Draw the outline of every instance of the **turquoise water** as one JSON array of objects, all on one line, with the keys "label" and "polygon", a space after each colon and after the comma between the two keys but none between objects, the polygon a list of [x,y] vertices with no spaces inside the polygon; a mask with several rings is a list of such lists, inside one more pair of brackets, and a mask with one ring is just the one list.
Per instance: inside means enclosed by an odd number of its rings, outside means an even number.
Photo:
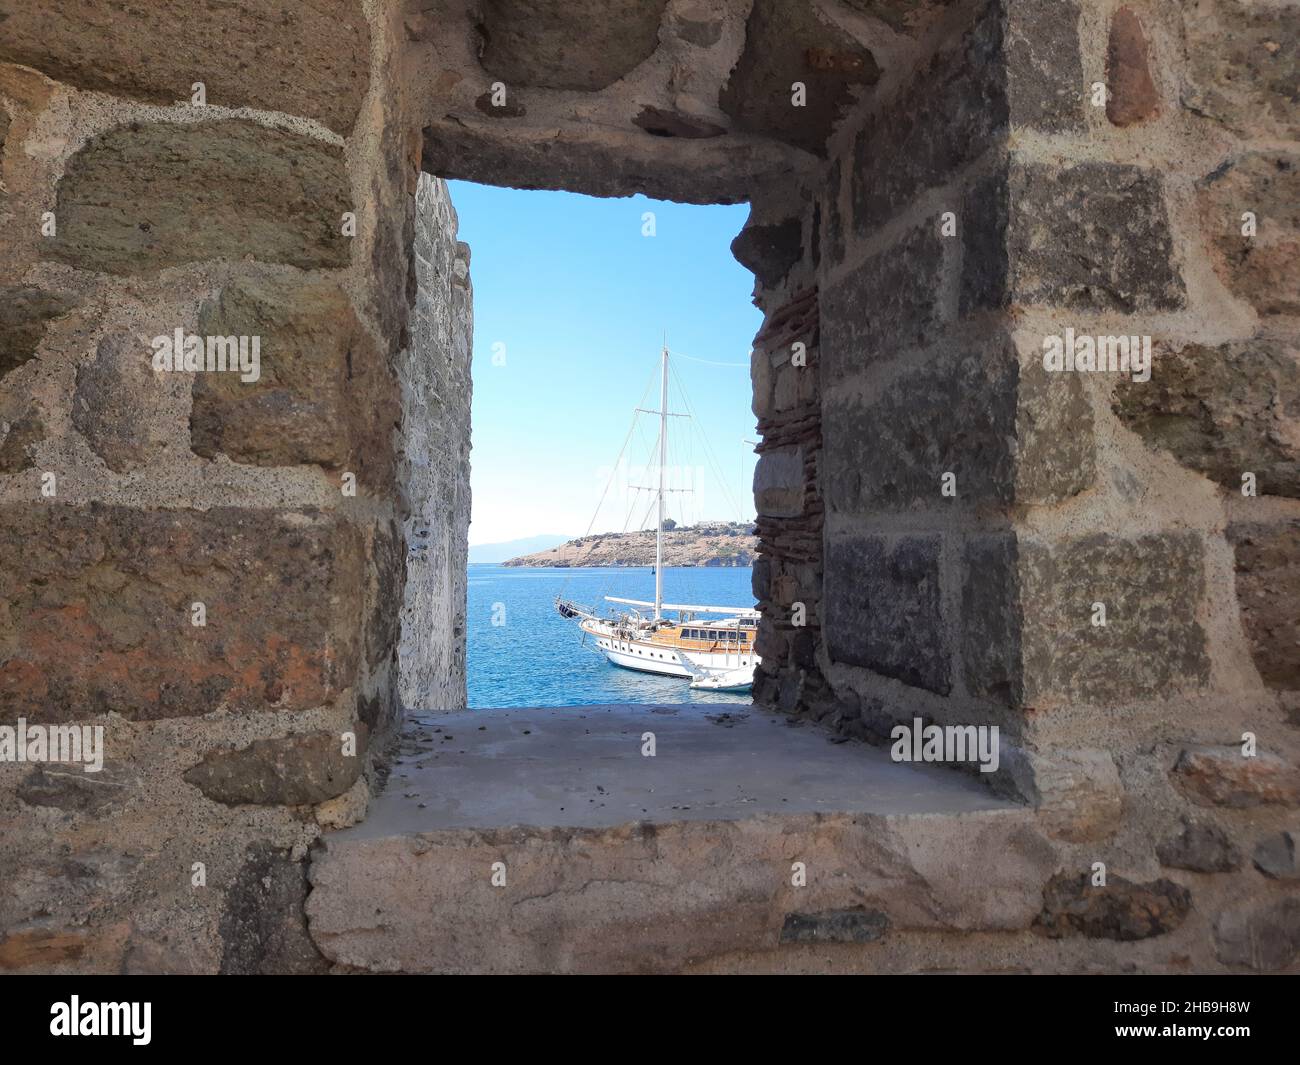
[{"label": "turquoise water", "polygon": [[[609,607],[601,597],[607,595],[653,600],[654,578],[651,569],[612,568],[560,569],[472,565],[468,566],[468,695],[470,708],[534,706],[573,706],[607,703],[666,703],[681,702],[748,703],[748,694],[692,691],[687,680],[630,671],[609,664],[578,629],[575,621],[562,619],[552,606],[557,593],[587,606]],[[750,568],[677,568],[664,570],[665,597],[668,602],[753,607]]]}]

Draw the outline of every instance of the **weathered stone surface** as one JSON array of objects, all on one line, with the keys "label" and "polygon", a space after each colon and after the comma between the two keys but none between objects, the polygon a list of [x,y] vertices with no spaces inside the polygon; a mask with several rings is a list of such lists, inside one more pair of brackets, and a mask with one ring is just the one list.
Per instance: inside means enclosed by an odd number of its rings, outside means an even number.
[{"label": "weathered stone surface", "polygon": [[128,799],[136,783],[135,775],[124,767],[106,764],[99,771],[90,773],[78,766],[37,766],[19,782],[16,793],[20,800],[30,806],[55,808],[69,812],[97,816],[110,812]]},{"label": "weathered stone surface", "polygon": [[[1076,494],[1091,485],[1095,475],[1091,410],[1074,375],[1059,375],[1052,382],[1036,363],[1022,366],[1010,339],[995,332],[988,342],[956,341],[949,352],[922,361],[918,367],[892,378],[877,401],[864,407],[855,399],[838,400],[829,392],[823,406],[824,455],[823,482],[827,506],[834,511],[854,512],[934,506],[1054,502]],[[947,473],[955,475],[951,496],[942,495]]]},{"label": "weathered stone surface", "polygon": [[780,943],[863,943],[877,941],[885,935],[889,925],[887,914],[878,911],[858,909],[815,913],[791,913],[786,916],[780,935]]},{"label": "weathered stone surface", "polygon": [[894,246],[867,260],[824,291],[822,298],[823,347],[826,385],[831,386],[849,375],[901,355],[932,340],[942,325],[943,275],[943,245],[936,228],[927,226],[910,231]]},{"label": "weathered stone surface", "polygon": [[754,470],[753,493],[758,513],[769,516],[786,517],[797,516],[803,512],[806,489],[803,451],[798,445],[761,451]]},{"label": "weathered stone surface", "polygon": [[1015,164],[1009,172],[1008,298],[1012,303],[1051,304],[1077,309],[1101,309],[1127,312],[1174,309],[1184,306],[1185,288],[1175,255],[1160,180],[1156,173],[1132,166],[1093,162],[1064,167],[1029,164]]},{"label": "weathered stone surface", "polygon": [[1281,831],[1258,840],[1253,855],[1253,864],[1258,870],[1271,878],[1289,880],[1300,878],[1300,866],[1297,862],[1296,847],[1296,834],[1290,831]]},{"label": "weathered stone surface", "polygon": [[1074,875],[1062,873],[1053,878],[1044,890],[1044,908],[1034,925],[1034,931],[1053,939],[1075,936],[1126,941],[1140,940],[1174,931],[1182,924],[1191,908],[1191,894],[1186,888],[1164,878],[1148,883],[1136,883],[1118,875],[1108,874],[1105,887],[1093,887],[1090,874]]},{"label": "weathered stone surface", "polygon": [[[855,39],[821,17],[812,5],[784,0],[755,0],[746,25],[746,45],[718,101],[723,111],[732,116],[738,128],[775,137],[816,154],[825,155],[825,143],[843,109],[854,101],[856,87],[874,85],[881,75],[873,54]],[[798,81],[807,88],[803,105],[792,103],[793,84]]]},{"label": "weathered stone surface", "polygon": [[227,891],[219,928],[223,949],[220,970],[221,974],[304,974],[326,972],[329,965],[308,937],[303,907],[308,888],[305,863],[291,860],[288,855],[266,843],[251,845],[233,884]]},{"label": "weathered stone surface", "polygon": [[846,5],[863,14],[879,19],[898,33],[913,32],[925,24],[944,8],[953,4],[954,0],[842,0]]},{"label": "weathered stone surface", "polygon": [[731,244],[732,254],[741,264],[754,273],[759,283],[765,287],[773,287],[781,281],[799,258],[802,248],[802,222],[796,218],[773,224],[746,225]]},{"label": "weathered stone surface", "polygon": [[[217,507],[207,511],[147,510],[129,507],[13,504],[0,509],[0,717],[47,721],[81,720],[110,711],[139,720],[206,714],[220,708],[297,710],[333,701],[352,683],[358,656],[355,616],[361,600],[361,543],[355,531],[341,520],[308,510],[279,512]],[[207,626],[191,625],[191,604],[206,604]]]},{"label": "weathered stone surface", "polygon": [[36,350],[45,334],[48,322],[65,314],[77,304],[76,299],[26,285],[0,286],[0,380],[35,356]]},{"label": "weathered stone surface", "polygon": [[1122,127],[1133,125],[1154,117],[1159,113],[1160,97],[1151,76],[1149,60],[1149,45],[1140,20],[1130,7],[1121,7],[1112,16],[1109,34],[1106,66],[1107,84],[1106,115],[1111,124]]},{"label": "weathered stone surface", "polygon": [[586,0],[482,0],[479,27],[483,42],[480,60],[485,71],[507,84],[588,91],[601,90],[624,76],[652,54],[658,42],[658,30],[668,0]]},{"label": "weathered stone surface", "polygon": [[0,396],[0,473],[16,473],[33,468],[35,447],[45,439],[45,426],[39,409],[35,404],[27,403],[17,398]]},{"label": "weathered stone surface", "polygon": [[1242,860],[1241,853],[1222,828],[1215,825],[1185,818],[1181,834],[1166,840],[1157,846],[1157,856],[1162,865],[1204,873],[1230,872],[1239,868]]},{"label": "weathered stone surface", "polygon": [[1293,344],[1260,337],[1213,347],[1191,344],[1177,351],[1162,345],[1155,349],[1150,381],[1119,380],[1112,407],[1121,421],[1151,445],[1171,452],[1182,464],[1199,471],[1232,492],[1240,492],[1245,472],[1254,473],[1257,494],[1300,498],[1300,354]]},{"label": "weathered stone surface", "polygon": [[344,754],[344,740],[340,733],[323,731],[259,740],[242,749],[214,751],[185,773],[185,780],[199,788],[209,799],[229,805],[308,805],[326,801],[342,794],[353,786],[361,772],[368,732],[364,724],[355,725],[354,754]]},{"label": "weathered stone surface", "polygon": [[1049,752],[1028,751],[1012,747],[1003,747],[1000,764],[1020,794],[1034,804],[1040,825],[1049,837],[1076,843],[1104,839],[1114,834],[1120,826],[1123,812],[1124,789],[1113,757],[1109,752],[1095,749],[1053,749]]},{"label": "weathered stone surface", "polygon": [[260,336],[260,378],[249,383],[233,372],[202,372],[194,375],[191,435],[193,452],[208,458],[223,452],[235,461],[257,465],[291,465],[303,463],[365,471],[358,481],[373,485],[385,484],[392,464],[390,433],[398,417],[397,388],[383,358],[357,318],[346,293],[330,282],[243,278],[230,283],[200,309],[199,333],[206,336]]},{"label": "weathered stone surface", "polygon": [[1222,913],[1215,924],[1215,945],[1218,959],[1225,964],[1245,967],[1260,971],[1278,971],[1290,965],[1300,953],[1300,897],[1290,896],[1284,898],[1260,902],[1247,901]]},{"label": "weathered stone surface", "polygon": [[694,139],[704,139],[722,135],[727,132],[725,128],[714,122],[677,111],[668,110],[647,105],[643,107],[633,120],[634,124],[655,136]]},{"label": "weathered stone surface", "polygon": [[1300,600],[1300,520],[1273,524],[1237,524],[1228,527],[1228,537],[1234,548],[1238,600],[1242,613],[1242,621],[1255,663],[1265,684],[1275,688],[1300,691],[1300,617],[1295,607]]},{"label": "weathered stone surface", "polygon": [[78,366],[72,406],[73,425],[86,439],[91,449],[104,460],[109,469],[119,473],[128,472],[148,463],[167,441],[165,429],[153,421],[153,408],[161,396],[160,386],[151,369],[152,350],[143,338],[124,333],[114,333],[102,338],[97,346],[94,360]]},{"label": "weathered stone surface", "polygon": [[1300,30],[1289,4],[1262,4],[1241,0],[1186,0],[1183,5],[1187,67],[1182,97],[1184,107],[1246,137],[1271,135],[1294,140],[1300,133],[1295,71],[1300,52]]},{"label": "weathered stone surface", "polygon": [[[967,685],[973,693],[1015,705],[1042,706],[1065,703],[1107,704],[1140,697],[1159,697],[1204,684],[1210,675],[1205,634],[1195,615],[1204,592],[1203,549],[1198,537],[1186,534],[1149,535],[1134,540],[1092,535],[1048,545],[1007,534],[973,537],[967,544],[962,602],[964,659]],[[1094,602],[1106,605],[1106,625],[1093,625]]]},{"label": "weathered stone surface", "polygon": [[[1058,862],[1055,848],[1038,833],[1032,812],[996,798],[963,774],[902,766],[868,745],[828,743],[824,729],[788,729],[757,710],[739,716],[734,728],[720,728],[699,708],[599,707],[581,717],[559,710],[476,711],[474,727],[430,760],[426,744],[449,719],[431,714],[408,725],[410,746],[362,825],[326,836],[311,866],[307,910],[313,939],[331,960],[375,971],[673,971],[695,960],[742,950],[777,950],[791,913],[820,919],[848,911],[887,913],[890,929],[1027,929],[1042,906],[1042,888]],[[627,738],[650,728],[656,732],[661,758],[647,760]],[[807,863],[807,887],[786,888],[794,860]],[[874,919],[825,925],[869,933]],[[505,886],[492,886],[492,862],[505,863]],[[583,766],[602,766],[573,792]],[[974,864],[983,872],[974,880],[962,871]]]},{"label": "weathered stone surface", "polygon": [[222,4],[141,2],[120,3],[109,0],[48,0],[37,7],[22,0],[0,0],[0,19],[6,30],[0,41],[0,58],[28,65],[55,79],[79,87],[164,103],[190,100],[192,82],[204,82],[208,104],[230,107],[248,106],[313,117],[341,134],[351,129],[367,87],[370,39],[362,4],[354,0],[314,0],[307,4],[283,0],[226,0]]},{"label": "weathered stone surface", "polygon": [[940,544],[939,537],[908,536],[891,542],[877,535],[828,542],[825,566],[825,628],[830,656],[835,661],[857,666],[945,695],[951,688],[949,649],[942,613],[939,566]]},{"label": "weathered stone surface", "polygon": [[116,128],[91,139],[69,162],[57,194],[58,235],[47,242],[48,255],[74,266],[117,274],[143,273],[194,261],[253,258],[308,268],[344,267],[350,259],[350,239],[341,234],[343,212],[353,210],[342,149],[312,138],[242,120],[187,124],[157,123]]},{"label": "weathered stone surface", "polygon": [[869,233],[928,188],[948,183],[1015,127],[1061,132],[1083,129],[1082,71],[1078,35],[1079,8],[1077,0],[991,0],[975,17],[970,28],[956,45],[935,55],[915,77],[867,123],[855,142],[852,191],[855,227],[860,234]]},{"label": "weathered stone surface", "polygon": [[1187,797],[1199,805],[1247,808],[1268,804],[1300,805],[1300,771],[1275,754],[1263,752],[1247,757],[1239,747],[1193,747],[1181,752],[1171,772],[1173,781]]},{"label": "weathered stone surface", "polygon": [[[1202,227],[1216,255],[1211,258],[1220,277],[1235,295],[1248,301],[1261,315],[1300,313],[1300,283],[1295,264],[1300,255],[1300,156],[1275,151],[1246,153],[1217,169],[1200,184],[1198,195]],[[1245,212],[1253,213],[1256,232],[1251,236],[1243,234]]]}]

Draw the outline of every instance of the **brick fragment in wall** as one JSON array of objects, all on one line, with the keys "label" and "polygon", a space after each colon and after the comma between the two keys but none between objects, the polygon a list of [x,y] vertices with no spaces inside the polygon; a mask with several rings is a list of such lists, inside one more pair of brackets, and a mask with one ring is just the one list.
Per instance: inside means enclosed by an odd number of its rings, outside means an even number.
[{"label": "brick fragment in wall", "polygon": [[[823,409],[824,455],[822,485],[828,508],[845,513],[935,507],[953,503],[964,506],[1050,503],[1069,498],[1090,486],[1096,476],[1091,411],[1077,375],[1047,374],[1033,356],[1022,360],[1010,338],[997,332],[982,342],[959,337],[890,380],[876,399],[864,401],[851,389],[824,386]],[[827,351],[836,350],[831,338],[841,333],[839,319],[827,322]],[[952,474],[952,496],[943,495],[946,474]]]},{"label": "brick fragment in wall", "polygon": [[1300,54],[1300,27],[1290,4],[1262,4],[1244,0],[1197,0],[1180,5],[1184,27],[1186,67],[1183,73],[1182,104],[1190,112],[1244,137],[1294,140],[1300,137],[1300,113],[1296,106],[1295,70]]},{"label": "brick fragment in wall", "polygon": [[205,84],[207,104],[229,107],[248,106],[314,118],[340,134],[352,128],[369,83],[370,33],[362,6],[353,0],[317,0],[307,5],[277,0],[227,0],[219,5],[173,0],[162,10],[153,3],[124,4],[106,0],[43,0],[39,5],[20,0],[0,0],[0,19],[6,30],[0,41],[0,59],[24,64],[68,85],[165,104],[190,101],[194,81]]},{"label": "brick fragment in wall", "polygon": [[859,536],[828,541],[825,562],[825,628],[831,660],[860,667],[945,696],[951,688],[950,647],[941,607],[940,539],[933,536],[906,536],[893,541],[881,536]]},{"label": "brick fragment in wall", "polygon": [[[1131,539],[1098,534],[1043,543],[1008,533],[977,536],[968,539],[963,560],[962,643],[966,685],[973,694],[1015,706],[1047,707],[1071,704],[1109,705],[1139,698],[1169,697],[1207,684],[1209,672],[1206,635],[1197,617],[1205,587],[1202,541],[1192,534],[1149,535]],[[1098,602],[1105,608],[1105,625],[1094,624]]]},{"label": "brick fragment in wall", "polygon": [[1106,114],[1109,121],[1120,128],[1135,125],[1156,116],[1160,108],[1160,97],[1151,75],[1150,62],[1150,45],[1138,15],[1130,7],[1120,7],[1112,16],[1109,32],[1106,63],[1107,89]]},{"label": "brick fragment in wall", "polygon": [[260,337],[260,377],[246,382],[238,372],[206,372],[194,374],[191,437],[194,453],[210,458],[221,452],[237,462],[263,466],[313,464],[356,472],[359,485],[386,491],[394,462],[390,433],[398,418],[398,386],[383,356],[358,319],[346,294],[334,283],[310,280],[238,278],[222,288],[216,299],[204,302],[198,318],[201,336]]},{"label": "brick fragment in wall", "polygon": [[1300,596],[1300,521],[1291,520],[1272,523],[1238,523],[1228,526],[1227,535],[1234,552],[1237,598],[1241,611],[1241,620],[1254,662],[1264,683],[1273,689],[1300,690]]},{"label": "brick fragment in wall", "polygon": [[1189,344],[1179,349],[1161,343],[1154,351],[1151,379],[1142,383],[1124,377],[1117,383],[1112,407],[1117,417],[1149,445],[1170,453],[1181,464],[1202,473],[1230,492],[1241,492],[1245,474],[1252,474],[1256,494],[1300,498],[1300,351],[1295,344],[1262,335],[1217,346]]},{"label": "brick fragment in wall", "polygon": [[[196,716],[219,710],[298,710],[336,701],[354,681],[359,658],[356,618],[361,603],[363,550],[359,533],[340,518],[309,509],[280,511],[217,507],[206,510],[154,510],[94,503],[87,506],[11,504],[0,509],[0,717],[47,722],[79,720],[111,711],[133,720]],[[193,603],[205,604],[206,626],[191,625]]]},{"label": "brick fragment in wall", "polygon": [[946,185],[1014,128],[1025,128],[1057,133],[1082,130],[1084,102],[1078,28],[1080,9],[1077,0],[993,0],[980,7],[963,36],[934,55],[893,98],[882,101],[854,141],[851,191],[855,232],[868,235],[931,188]]},{"label": "brick fragment in wall", "polygon": [[[783,140],[813,154],[825,155],[825,142],[845,109],[855,101],[855,90],[876,84],[881,72],[871,52],[853,37],[819,15],[812,5],[790,4],[782,0],[755,0],[745,26],[745,46],[719,97],[719,107],[733,119],[738,129]],[[805,85],[804,103],[794,107],[791,88],[796,82]]]},{"label": "brick fragment in wall", "polygon": [[155,123],[116,127],[92,138],[69,161],[57,191],[58,234],[43,244],[48,256],[81,269],[118,274],[148,273],[194,261],[255,259],[309,269],[343,267],[349,263],[351,240],[341,232],[343,214],[353,209],[342,148],[303,135],[240,119],[189,124]]},{"label": "brick fragment in wall", "polygon": [[1200,183],[1197,194],[1202,231],[1212,250],[1211,260],[1220,278],[1234,295],[1246,301],[1262,315],[1300,314],[1300,270],[1295,269],[1300,256],[1300,155],[1286,152],[1245,152],[1217,169]]}]

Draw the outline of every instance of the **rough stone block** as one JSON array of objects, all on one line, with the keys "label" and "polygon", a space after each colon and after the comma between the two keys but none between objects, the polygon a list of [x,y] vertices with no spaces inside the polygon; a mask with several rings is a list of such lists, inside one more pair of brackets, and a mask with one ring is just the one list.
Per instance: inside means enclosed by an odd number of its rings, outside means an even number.
[{"label": "rough stone block", "polygon": [[308,888],[305,862],[292,860],[289,855],[265,843],[256,843],[250,846],[234,882],[227,891],[218,930],[223,947],[220,969],[221,974],[297,974],[320,973],[328,971],[328,964],[313,944],[307,931],[304,904]]},{"label": "rough stone block", "polygon": [[94,360],[78,366],[72,406],[73,425],[86,439],[91,449],[115,472],[125,473],[145,465],[167,445],[167,428],[156,423],[152,414],[162,392],[151,369],[152,351],[142,338],[127,333],[114,333],[100,339]]},{"label": "rough stone block", "polygon": [[1156,851],[1159,861],[1166,866],[1204,873],[1212,873],[1233,871],[1240,867],[1242,858],[1239,850],[1222,828],[1212,824],[1196,822],[1185,818],[1182,833],[1159,844]]},{"label": "rough stone block", "polygon": [[1214,930],[1216,955],[1223,964],[1270,972],[1285,969],[1300,955],[1300,897],[1290,896],[1279,899],[1243,902],[1223,912],[1216,921]]},{"label": "rough stone block", "polygon": [[946,696],[951,687],[950,651],[942,613],[939,565],[941,540],[937,537],[909,536],[893,542],[878,536],[828,541],[825,565],[825,629],[830,657],[837,662],[861,667]]},{"label": "rough stone block", "polygon": [[1164,878],[1148,883],[1136,883],[1118,875],[1108,874],[1105,887],[1092,886],[1090,874],[1074,876],[1062,873],[1052,879],[1044,892],[1044,908],[1033,930],[1053,940],[1073,936],[1124,941],[1134,941],[1168,933],[1180,927],[1191,908],[1191,893],[1182,886]]},{"label": "rough stone block", "polygon": [[1188,0],[1182,4],[1187,62],[1182,99],[1184,107],[1244,137],[1271,137],[1295,140],[1300,134],[1300,118],[1296,106],[1295,70],[1300,53],[1300,31],[1292,4],[1264,4],[1241,0]]},{"label": "rough stone block", "polygon": [[1242,621],[1255,663],[1265,684],[1276,689],[1300,690],[1300,586],[1300,520],[1272,524],[1235,524],[1228,528],[1227,535],[1234,548],[1237,594],[1242,614]]},{"label": "rough stone block", "polygon": [[1113,835],[1121,825],[1124,791],[1114,759],[1109,752],[1095,749],[1054,749],[1049,752],[1028,751],[1015,748],[1004,748],[1001,763],[1018,791],[1034,804],[1040,825],[1051,838],[1074,842],[1096,841]]},{"label": "rough stone block", "polygon": [[854,146],[853,188],[854,222],[858,233],[869,233],[927,189],[948,183],[1014,128],[1031,128],[1051,132],[1082,130],[1084,102],[1078,32],[1079,10],[1077,0],[992,0],[977,12],[967,32],[954,45],[940,50],[896,98],[885,102],[859,135]]},{"label": "rough stone block", "polygon": [[798,445],[762,451],[754,470],[753,493],[758,513],[766,516],[793,517],[803,513],[806,489],[803,450]]},{"label": "rough stone block", "polygon": [[368,85],[370,35],[362,4],[356,0],[314,0],[309,5],[285,0],[225,0],[220,4],[167,0],[121,3],[114,0],[43,0],[38,6],[22,0],[0,0],[0,20],[6,29],[0,40],[0,58],[30,66],[54,79],[74,86],[166,104],[190,100],[192,82],[204,82],[208,104],[230,107],[248,106],[315,118],[337,132],[346,134],[352,127]]},{"label": "rough stone block", "polygon": [[79,301],[72,297],[46,291],[38,287],[23,285],[0,286],[0,380],[35,356],[37,348],[44,337],[49,322],[69,312]]},{"label": "rough stone block", "polygon": [[[1010,338],[996,333],[987,341],[954,340],[945,345],[950,349],[891,379],[875,402],[863,403],[852,392],[827,389],[823,403],[823,491],[830,510],[849,512],[937,507],[949,503],[966,506],[1051,503],[1068,498],[1087,488],[1096,478],[1091,411],[1077,375],[1045,373],[1037,359],[1021,362]],[[954,473],[953,496],[942,495],[946,473]]]},{"label": "rough stone block", "polygon": [[1253,864],[1263,874],[1273,879],[1286,880],[1294,880],[1300,877],[1300,866],[1297,862],[1296,845],[1296,833],[1284,830],[1269,835],[1258,841],[1253,853]]},{"label": "rough stone block", "polygon": [[732,242],[731,251],[738,262],[753,273],[763,287],[776,287],[798,260],[802,251],[802,223],[798,218],[792,218],[779,223],[769,224],[747,224]]},{"label": "rough stone block", "polygon": [[260,465],[318,464],[335,470],[356,462],[371,471],[366,481],[381,483],[392,464],[390,433],[397,420],[397,388],[379,351],[358,320],[346,294],[333,283],[274,279],[238,279],[222,289],[218,298],[203,305],[198,319],[201,336],[260,336],[260,377],[249,383],[233,372],[204,372],[194,374],[191,437],[194,452],[207,458],[221,452],[238,462]]},{"label": "rough stone block", "polygon": [[185,773],[185,780],[197,787],[211,800],[229,805],[311,805],[332,799],[349,790],[359,777],[364,759],[368,734],[365,724],[358,723],[354,728],[353,753],[344,753],[344,739],[339,732],[321,731],[256,741],[245,748],[213,751]]},{"label": "rough stone block", "polygon": [[[967,541],[962,606],[964,664],[970,692],[1009,704],[1043,708],[1070,703],[1111,704],[1138,698],[1163,697],[1206,684],[1209,673],[1206,636],[1196,617],[1204,591],[1203,548],[1198,537],[1187,534],[1160,534],[1131,539],[1099,535],[1068,539],[1049,545],[1008,534],[992,534]],[[1095,603],[1105,604],[1105,625],[1093,624]]]},{"label": "rough stone block", "polygon": [[1092,162],[1063,167],[1014,162],[1008,174],[1008,278],[1002,303],[1051,304],[1073,309],[1131,312],[1182,308],[1186,290],[1175,255],[1159,174],[1133,166]]},{"label": "rough stone block", "polygon": [[479,30],[483,42],[480,60],[485,71],[510,85],[593,92],[605,88],[629,73],[655,51],[666,0],[483,0],[479,13]]},{"label": "rough stone block", "polygon": [[[362,543],[356,531],[340,519],[309,510],[277,512],[218,507],[206,511],[150,510],[104,505],[10,504],[0,510],[0,717],[47,721],[81,720],[110,711],[135,720],[203,715],[224,707],[236,710],[303,709],[334,701],[353,682],[358,660],[357,616],[362,596]],[[192,603],[206,606],[206,626],[191,625]]]},{"label": "rough stone block", "polygon": [[[820,16],[811,5],[789,3],[784,0],[755,0],[746,25],[746,45],[718,100],[722,110],[732,116],[738,129],[775,137],[815,154],[825,154],[825,143],[843,109],[854,101],[854,87],[875,85],[881,72],[871,52],[854,38]],[[801,81],[807,89],[804,104],[793,106],[791,85]]]},{"label": "rough stone block", "polygon": [[1180,463],[1200,472],[1233,493],[1242,490],[1244,473],[1254,473],[1257,494],[1300,498],[1300,351],[1292,344],[1263,337],[1213,347],[1191,344],[1178,351],[1162,346],[1155,350],[1150,381],[1119,380],[1112,408],[1121,421],[1151,445],[1171,452]]},{"label": "rough stone block", "polygon": [[929,226],[912,230],[894,246],[870,258],[827,289],[822,294],[821,319],[823,331],[824,381],[828,386],[870,366],[887,361],[928,343],[942,327],[943,245],[936,229]]},{"label": "rough stone block", "polygon": [[[1225,285],[1237,296],[1249,302],[1260,314],[1300,314],[1300,274],[1295,265],[1300,256],[1300,155],[1275,151],[1246,153],[1213,172],[1199,185],[1198,196],[1203,232],[1216,253],[1211,260]],[[1245,212],[1254,214],[1255,235],[1243,234]]]},{"label": "rough stone block", "polygon": [[58,235],[47,242],[48,255],[74,266],[116,274],[144,273],[195,261],[252,258],[310,268],[342,267],[349,262],[351,240],[341,234],[343,212],[353,210],[342,148],[302,135],[241,120],[183,124],[160,123],[119,127],[92,138],[69,162],[57,192]]},{"label": "rough stone block", "polygon": [[1236,808],[1250,808],[1262,805],[1300,806],[1300,770],[1275,754],[1262,752],[1247,757],[1240,747],[1190,747],[1181,752],[1171,772],[1171,779],[1197,805]]}]

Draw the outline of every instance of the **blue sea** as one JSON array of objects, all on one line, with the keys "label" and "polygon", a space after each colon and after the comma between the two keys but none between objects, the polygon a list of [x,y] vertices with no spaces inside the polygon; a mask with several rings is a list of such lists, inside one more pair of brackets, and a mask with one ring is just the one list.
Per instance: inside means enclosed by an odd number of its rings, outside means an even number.
[{"label": "blue sea", "polygon": [[[557,594],[603,613],[612,605],[602,601],[604,595],[653,600],[654,576],[650,568],[526,568],[478,564],[468,566],[468,699],[470,708],[585,705],[611,703],[749,703],[749,694],[709,692],[690,689],[688,680],[631,671],[610,664],[572,620],[561,618],[553,606]],[[745,607],[754,606],[750,568],[664,568],[664,589],[667,602]]]}]

